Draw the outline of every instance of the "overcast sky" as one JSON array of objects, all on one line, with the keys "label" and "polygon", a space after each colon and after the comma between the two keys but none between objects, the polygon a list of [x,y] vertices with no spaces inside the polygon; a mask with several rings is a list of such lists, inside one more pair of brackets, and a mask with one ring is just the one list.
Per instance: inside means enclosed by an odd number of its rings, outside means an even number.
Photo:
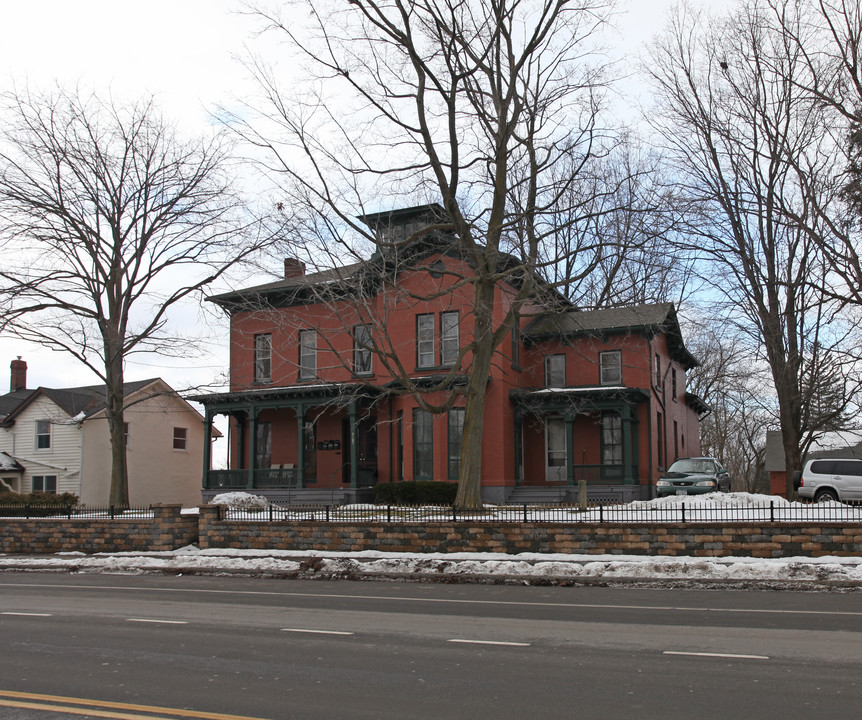
[{"label": "overcast sky", "polygon": [[[235,57],[243,55],[247,43],[259,49],[260,41],[253,38],[253,22],[233,11],[241,7],[237,0],[149,0],[145,3],[131,3],[120,0],[31,0],[27,2],[0,0],[0,88],[7,90],[18,84],[41,90],[55,83],[110,91],[120,98],[135,98],[147,93],[155,93],[166,116],[179,122],[189,133],[204,129],[210,121],[208,111],[217,104],[246,94],[246,73]],[[0,394],[8,390],[8,377],[3,370],[19,354],[28,362],[28,386],[66,387],[98,382],[88,370],[70,359],[0,336]],[[226,350],[204,361],[185,362],[155,358],[146,364],[128,363],[126,375],[129,380],[159,376],[178,388],[211,380],[226,363],[227,327],[218,341]],[[670,0],[622,0],[620,47],[633,50],[661,28]],[[273,269],[277,268],[281,259],[273,258]]]}]

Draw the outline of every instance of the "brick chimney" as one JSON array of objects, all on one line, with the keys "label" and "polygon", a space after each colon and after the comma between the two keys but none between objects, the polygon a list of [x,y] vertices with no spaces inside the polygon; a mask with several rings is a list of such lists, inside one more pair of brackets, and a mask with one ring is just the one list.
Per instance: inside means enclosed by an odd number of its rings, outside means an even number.
[{"label": "brick chimney", "polygon": [[305,264],[296,258],[284,258],[284,278],[287,279],[304,276],[305,272]]},{"label": "brick chimney", "polygon": [[10,392],[26,389],[27,363],[20,358],[22,357],[18,355],[17,359],[12,361],[10,366],[11,370]]}]

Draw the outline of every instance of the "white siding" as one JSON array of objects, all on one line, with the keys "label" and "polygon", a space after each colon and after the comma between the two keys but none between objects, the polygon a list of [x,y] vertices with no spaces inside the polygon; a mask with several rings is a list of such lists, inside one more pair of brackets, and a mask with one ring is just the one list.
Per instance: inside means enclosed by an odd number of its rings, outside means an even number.
[{"label": "white siding", "polygon": [[[2,433],[0,449],[14,456],[25,469],[20,490],[25,493],[31,491],[33,475],[57,475],[57,492],[68,492],[80,494],[81,430],[77,424],[69,423],[70,417],[67,413],[45,396],[40,396],[16,417],[14,425]],[[47,449],[36,449],[36,420],[50,420],[51,447]]]}]

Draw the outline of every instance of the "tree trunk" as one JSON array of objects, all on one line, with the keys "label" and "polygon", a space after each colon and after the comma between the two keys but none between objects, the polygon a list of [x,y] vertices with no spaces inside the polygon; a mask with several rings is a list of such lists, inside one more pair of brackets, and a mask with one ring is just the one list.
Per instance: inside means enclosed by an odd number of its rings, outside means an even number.
[{"label": "tree trunk", "polygon": [[[109,497],[109,504],[118,507],[129,507],[129,497],[124,416],[124,380],[123,357],[109,337],[105,340],[106,372],[106,403],[105,410],[111,446],[111,481]],[[120,333],[108,331],[108,335],[118,335]]]},{"label": "tree trunk", "polygon": [[485,398],[494,350],[492,325],[493,319],[494,286],[492,282],[480,280],[476,282],[474,311],[475,316],[473,356],[466,391],[465,414],[461,450],[459,483],[455,506],[462,510],[477,510],[483,507],[481,496],[482,462]]}]

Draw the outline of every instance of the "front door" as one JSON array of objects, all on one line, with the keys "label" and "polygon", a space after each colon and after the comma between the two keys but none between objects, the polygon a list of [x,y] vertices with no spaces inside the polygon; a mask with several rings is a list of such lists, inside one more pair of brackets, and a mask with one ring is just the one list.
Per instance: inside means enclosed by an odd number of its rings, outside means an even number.
[{"label": "front door", "polygon": [[565,422],[560,418],[546,418],[545,425],[545,456],[546,482],[564,482],[566,477],[566,451]]}]

